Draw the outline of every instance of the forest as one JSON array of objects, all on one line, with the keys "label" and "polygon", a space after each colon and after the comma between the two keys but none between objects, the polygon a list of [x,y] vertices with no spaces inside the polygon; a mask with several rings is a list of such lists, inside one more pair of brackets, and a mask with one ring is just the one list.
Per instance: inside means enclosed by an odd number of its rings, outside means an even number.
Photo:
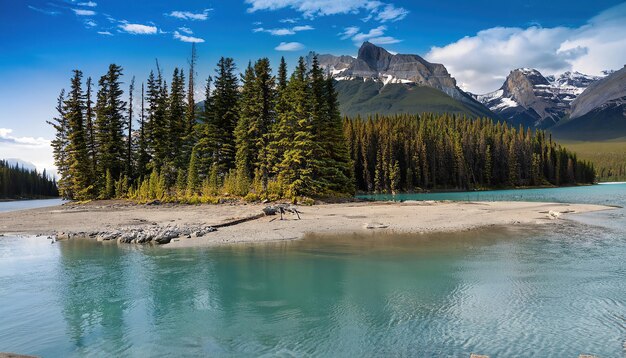
[{"label": "forest", "polygon": [[27,199],[40,198],[57,197],[58,194],[56,182],[52,177],[48,176],[45,170],[40,174],[35,170],[26,169],[17,164],[13,165],[4,160],[0,160],[0,199]]},{"label": "forest", "polygon": [[595,172],[592,164],[578,160],[576,156],[553,141],[545,132],[513,127],[487,119],[472,119],[451,115],[422,114],[418,115],[377,116],[364,119],[360,118],[344,119],[345,136],[353,159],[357,190],[365,192],[396,192],[432,189],[476,189],[535,186],[560,186],[595,182]]},{"label": "forest", "polygon": [[233,59],[221,57],[215,69],[215,74],[204,81],[204,97],[200,102],[195,98],[197,58],[193,47],[188,69],[175,68],[169,83],[158,63],[138,89],[133,76],[125,93],[122,67],[111,63],[107,73],[99,78],[96,91],[92,78],[83,79],[83,72],[74,70],[68,92],[62,90],[57,100],[57,116],[48,122],[57,132],[52,144],[59,175],[59,192],[65,198],[79,200],[122,198],[144,201],[157,199],[192,203],[217,202],[224,197],[241,197],[248,201],[288,199],[298,201],[324,197],[350,197],[357,191],[392,192],[437,188],[458,189],[535,185],[565,185],[594,182],[593,168],[545,137],[543,132],[533,133],[484,119],[476,120],[454,116],[425,114],[351,119],[341,117],[334,81],[319,65],[316,57],[309,65],[301,57],[290,76],[283,57],[274,76],[267,57],[249,63],[240,76]]}]

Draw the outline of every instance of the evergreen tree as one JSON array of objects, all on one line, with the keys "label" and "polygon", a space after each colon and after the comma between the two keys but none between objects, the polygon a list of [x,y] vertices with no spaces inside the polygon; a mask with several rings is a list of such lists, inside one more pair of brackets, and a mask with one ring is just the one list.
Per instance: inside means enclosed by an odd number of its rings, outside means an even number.
[{"label": "evergreen tree", "polygon": [[254,134],[250,124],[255,121],[256,108],[258,104],[254,103],[256,90],[255,85],[255,74],[252,65],[249,63],[244,75],[242,79],[243,85],[241,93],[240,110],[237,125],[234,132],[236,149],[235,163],[237,175],[250,178],[253,171],[253,158]]},{"label": "evergreen tree", "polygon": [[[118,177],[124,171],[124,159],[126,158],[124,129],[126,121],[124,117],[126,102],[122,101],[123,90],[121,88],[121,83],[120,78],[122,74],[122,68],[112,63],[107,74],[101,77],[99,82],[98,101],[96,107],[96,142],[98,153],[98,174],[102,179],[108,170],[112,178]],[[108,195],[107,188],[103,192]]]},{"label": "evergreen tree", "polygon": [[145,117],[145,100],[144,85],[142,82],[141,89],[141,106],[139,134],[138,144],[137,165],[137,177],[143,179],[148,173],[148,164],[150,160],[150,157],[148,153],[148,140],[146,128],[147,127]]},{"label": "evergreen tree", "polygon": [[186,103],[185,105],[184,75],[183,71],[175,67],[171,85],[171,90],[169,98],[168,115],[168,143],[169,150],[167,160],[171,167],[177,170],[184,169],[188,163],[183,152],[183,141],[186,136],[187,126],[187,119],[185,113]]},{"label": "evergreen tree", "polygon": [[93,191],[92,178],[91,174],[92,170],[87,144],[87,131],[84,126],[85,96],[82,89],[82,72],[75,69],[68,97],[64,102],[64,113],[67,119],[69,136],[68,134],[69,143],[67,148],[69,168],[68,169],[68,175],[71,181],[71,198],[81,200],[87,199],[91,197]]},{"label": "evergreen tree", "polygon": [[238,109],[239,93],[237,77],[235,73],[236,68],[232,58],[221,58],[216,69],[215,88],[213,93],[211,109],[213,118],[217,132],[216,141],[216,163],[219,176],[222,177],[235,167],[235,149],[234,130],[238,120]]},{"label": "evergreen tree", "polygon": [[287,196],[293,198],[303,195],[314,195],[319,192],[320,184],[314,175],[319,169],[318,159],[314,156],[316,146],[314,142],[313,125],[311,115],[311,92],[306,73],[306,66],[303,58],[301,57],[284,93],[288,104],[287,110],[279,114],[278,133],[280,137],[279,146],[286,148],[279,166],[279,181],[286,191]]},{"label": "evergreen tree", "polygon": [[97,156],[95,135],[94,124],[94,119],[93,102],[91,97],[92,93],[92,78],[88,77],[86,84],[87,87],[86,92],[86,111],[85,113],[86,127],[88,138],[88,143],[89,155],[91,160],[92,166],[92,176],[96,177],[95,176],[97,171]]},{"label": "evergreen tree", "polygon": [[135,84],[135,78],[133,75],[129,88],[128,116],[128,119],[126,124],[127,128],[127,150],[125,164],[125,174],[127,178],[133,178],[133,157],[132,152],[133,144],[132,135],[133,131],[132,127],[133,119],[133,95]]},{"label": "evergreen tree", "polygon": [[64,198],[68,199],[72,197],[71,184],[69,174],[69,164],[68,151],[69,141],[68,137],[69,129],[68,121],[64,111],[65,90],[62,89],[57,99],[57,107],[56,105],[57,116],[47,123],[55,129],[55,137],[52,141],[51,144],[53,151],[53,155],[59,178],[58,185],[59,194]]}]

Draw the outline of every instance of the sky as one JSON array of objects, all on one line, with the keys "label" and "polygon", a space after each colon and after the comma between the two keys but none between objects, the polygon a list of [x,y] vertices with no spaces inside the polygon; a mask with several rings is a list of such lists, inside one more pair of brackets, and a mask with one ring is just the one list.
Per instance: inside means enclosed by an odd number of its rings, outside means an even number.
[{"label": "sky", "polygon": [[[54,116],[56,99],[60,90],[68,87],[72,69],[79,69],[96,81],[112,62],[123,66],[126,85],[134,75],[140,84],[158,62],[168,77],[176,66],[186,68],[192,43],[196,44],[198,55],[198,76],[203,79],[214,73],[215,65],[221,56],[233,57],[240,68],[261,57],[267,57],[276,65],[282,55],[290,65],[309,52],[356,55],[359,45],[366,40],[384,47],[392,52],[418,54],[430,61],[444,64],[462,89],[476,93],[485,93],[498,89],[511,70],[520,67],[538,68],[545,75],[574,70],[598,76],[602,70],[622,68],[626,61],[626,2],[610,0],[579,1],[511,0],[442,0],[436,1],[382,0],[179,0],[0,0],[0,158],[20,158],[33,163],[40,169],[54,169],[49,142],[55,133],[45,122]],[[202,89],[199,84],[196,91],[200,97]]]}]

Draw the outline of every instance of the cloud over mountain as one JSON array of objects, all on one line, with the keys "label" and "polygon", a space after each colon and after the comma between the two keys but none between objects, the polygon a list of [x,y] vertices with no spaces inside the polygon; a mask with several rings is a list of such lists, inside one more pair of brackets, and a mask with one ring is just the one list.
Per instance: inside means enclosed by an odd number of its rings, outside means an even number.
[{"label": "cloud over mountain", "polygon": [[544,73],[558,73],[570,70],[597,75],[606,69],[617,69],[622,67],[626,58],[626,3],[606,10],[589,20],[582,26],[576,28],[566,27],[545,28],[538,26],[531,26],[527,28],[509,27],[495,27],[483,30],[472,36],[467,36],[453,43],[440,47],[432,47],[426,58],[430,61],[444,63],[459,82],[459,86],[476,93],[484,93],[498,88],[512,68],[533,67]]}]

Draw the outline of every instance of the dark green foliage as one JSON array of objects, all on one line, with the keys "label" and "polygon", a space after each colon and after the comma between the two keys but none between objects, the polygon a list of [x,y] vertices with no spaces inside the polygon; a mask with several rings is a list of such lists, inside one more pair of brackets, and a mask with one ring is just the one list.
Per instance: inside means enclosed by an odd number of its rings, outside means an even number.
[{"label": "dark green foliage", "polygon": [[69,143],[68,134],[69,136],[68,120],[65,114],[63,103],[65,99],[65,90],[62,90],[57,99],[57,107],[56,105],[57,116],[52,119],[52,121],[46,121],[56,130],[55,137],[51,142],[51,144],[53,151],[53,155],[59,178],[58,187],[60,195],[64,198],[71,198],[71,178],[69,174],[69,160],[68,149]]},{"label": "dark green foliage", "polygon": [[59,194],[56,181],[47,175],[45,170],[41,174],[34,170],[29,170],[17,165],[12,166],[6,161],[0,159],[0,199],[19,199],[30,198],[57,197]]},{"label": "dark green foliage", "polygon": [[[123,172],[125,168],[124,162],[126,157],[124,128],[127,121],[125,117],[126,103],[122,99],[123,92],[121,85],[122,68],[112,63],[107,74],[101,77],[99,83],[99,87],[96,109],[96,141],[98,164],[97,176],[101,178],[104,178],[108,170],[113,178],[119,177]],[[101,191],[106,188],[100,187]]]},{"label": "dark green foliage", "polygon": [[215,125],[216,134],[215,138],[216,160],[217,169],[219,177],[224,177],[229,171],[235,167],[235,156],[236,150],[235,146],[234,131],[236,125],[238,121],[238,108],[240,93],[239,95],[237,75],[235,74],[236,67],[232,58],[221,58],[216,68],[215,87],[212,98],[211,111],[212,120]]},{"label": "dark green foliage", "polygon": [[94,191],[93,182],[94,173],[88,150],[87,141],[87,131],[85,127],[84,110],[85,112],[85,97],[81,86],[82,75],[81,71],[76,70],[72,79],[70,89],[68,96],[63,105],[64,107],[63,111],[68,123],[68,132],[69,130],[67,151],[68,157],[68,174],[71,179],[70,188],[73,197],[80,200],[91,197]]},{"label": "dark green foliage", "polygon": [[595,179],[593,166],[586,162],[578,161],[575,155],[555,143],[541,131],[535,133],[514,128],[486,119],[472,120],[461,116],[425,114],[420,116],[415,115],[379,116],[365,120],[358,118],[345,120],[346,135],[354,165],[358,190],[369,192],[395,192],[419,189],[467,189],[497,187],[551,185],[573,185],[579,183],[593,183]]}]

